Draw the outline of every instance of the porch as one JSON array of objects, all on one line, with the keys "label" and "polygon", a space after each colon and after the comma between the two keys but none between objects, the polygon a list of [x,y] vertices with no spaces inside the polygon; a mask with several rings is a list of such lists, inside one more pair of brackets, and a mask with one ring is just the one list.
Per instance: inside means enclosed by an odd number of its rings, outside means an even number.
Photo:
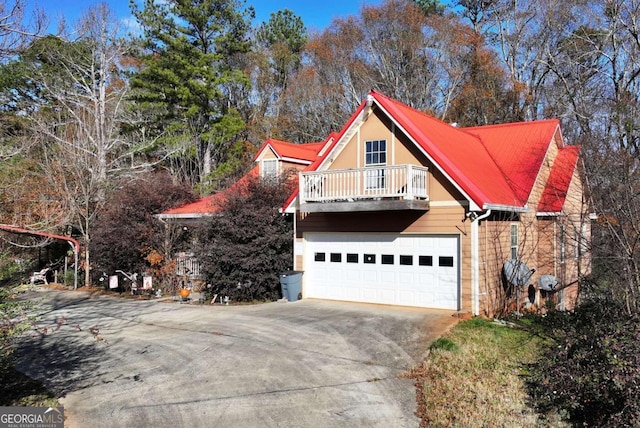
[{"label": "porch", "polygon": [[414,165],[394,165],[392,166],[373,166],[362,168],[308,172],[300,173],[299,185],[300,211],[305,212],[377,211],[388,210],[420,210],[425,211],[429,209],[428,179],[428,168]]}]

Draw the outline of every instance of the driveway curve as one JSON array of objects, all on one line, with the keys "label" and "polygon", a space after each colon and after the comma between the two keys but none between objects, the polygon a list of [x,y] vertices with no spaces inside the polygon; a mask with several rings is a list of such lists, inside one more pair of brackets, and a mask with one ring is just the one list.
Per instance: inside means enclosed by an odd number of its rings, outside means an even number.
[{"label": "driveway curve", "polygon": [[398,376],[422,360],[427,344],[456,323],[452,312],[309,300],[241,306],[199,305],[154,301],[135,301],[78,292],[42,289],[28,297],[38,302],[38,329],[24,337],[20,344],[20,370],[42,381],[60,396],[68,418],[65,426],[74,427],[416,427],[420,423],[414,414],[416,406],[412,381]]}]

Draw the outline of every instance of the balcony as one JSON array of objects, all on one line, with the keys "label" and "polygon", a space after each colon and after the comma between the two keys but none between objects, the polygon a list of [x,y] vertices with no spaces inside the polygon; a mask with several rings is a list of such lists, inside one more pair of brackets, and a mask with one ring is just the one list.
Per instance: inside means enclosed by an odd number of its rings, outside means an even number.
[{"label": "balcony", "polygon": [[425,211],[429,209],[428,181],[428,171],[426,167],[411,165],[396,165],[392,166],[375,166],[362,168],[300,173],[300,211],[305,212],[379,211],[386,210],[420,210]]}]

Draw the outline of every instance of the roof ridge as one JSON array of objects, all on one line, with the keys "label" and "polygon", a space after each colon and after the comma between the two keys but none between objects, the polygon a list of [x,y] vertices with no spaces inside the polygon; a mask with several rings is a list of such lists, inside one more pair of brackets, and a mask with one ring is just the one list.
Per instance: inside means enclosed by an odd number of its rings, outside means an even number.
[{"label": "roof ridge", "polygon": [[545,123],[559,123],[559,119],[555,118],[551,118],[549,119],[544,119],[528,121],[511,122],[495,124],[480,125],[458,128],[461,130],[465,131],[477,129],[498,128],[503,127],[522,126],[535,125],[539,125]]},{"label": "roof ridge", "polygon": [[443,120],[418,109],[414,107],[410,106],[399,101],[389,97],[379,92],[371,90],[371,92],[376,94],[382,97],[391,102],[401,106],[409,109],[430,119],[457,130],[462,131],[466,129],[455,126],[450,123]]}]

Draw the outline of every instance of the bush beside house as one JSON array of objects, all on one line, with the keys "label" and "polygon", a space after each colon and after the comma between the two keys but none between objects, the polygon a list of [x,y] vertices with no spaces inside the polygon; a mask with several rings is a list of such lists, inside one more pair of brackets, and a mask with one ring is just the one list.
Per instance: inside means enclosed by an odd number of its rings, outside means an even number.
[{"label": "bush beside house", "polygon": [[640,317],[636,314],[630,314],[625,304],[612,298],[603,292],[589,297],[572,312],[553,311],[543,317],[538,317],[534,325],[542,329],[542,335],[551,338],[550,344],[532,368],[529,389],[532,401],[543,412],[554,410],[562,414],[575,426],[612,427],[640,427]]},{"label": "bush beside house", "polygon": [[174,184],[170,175],[163,173],[153,173],[124,183],[115,191],[110,194],[104,210],[100,212],[94,224],[94,231],[90,247],[95,264],[92,270],[94,282],[104,273],[111,275],[119,271],[142,273],[150,265],[145,258],[153,250],[163,252],[165,233],[163,225],[152,215],[169,207],[196,200],[190,189],[184,186]]},{"label": "bush beside house", "polygon": [[264,179],[254,175],[248,177],[243,186],[235,188],[233,192],[228,192],[223,200],[219,201],[219,209],[216,214],[203,222],[194,235],[198,237],[194,253],[200,264],[202,277],[210,286],[208,290],[210,299],[215,294],[227,296],[234,301],[275,300],[281,297],[279,278],[279,274],[292,268],[293,258],[292,240],[293,228],[291,218],[280,213],[279,207],[291,191],[292,182],[286,178],[278,179],[274,178]]}]

